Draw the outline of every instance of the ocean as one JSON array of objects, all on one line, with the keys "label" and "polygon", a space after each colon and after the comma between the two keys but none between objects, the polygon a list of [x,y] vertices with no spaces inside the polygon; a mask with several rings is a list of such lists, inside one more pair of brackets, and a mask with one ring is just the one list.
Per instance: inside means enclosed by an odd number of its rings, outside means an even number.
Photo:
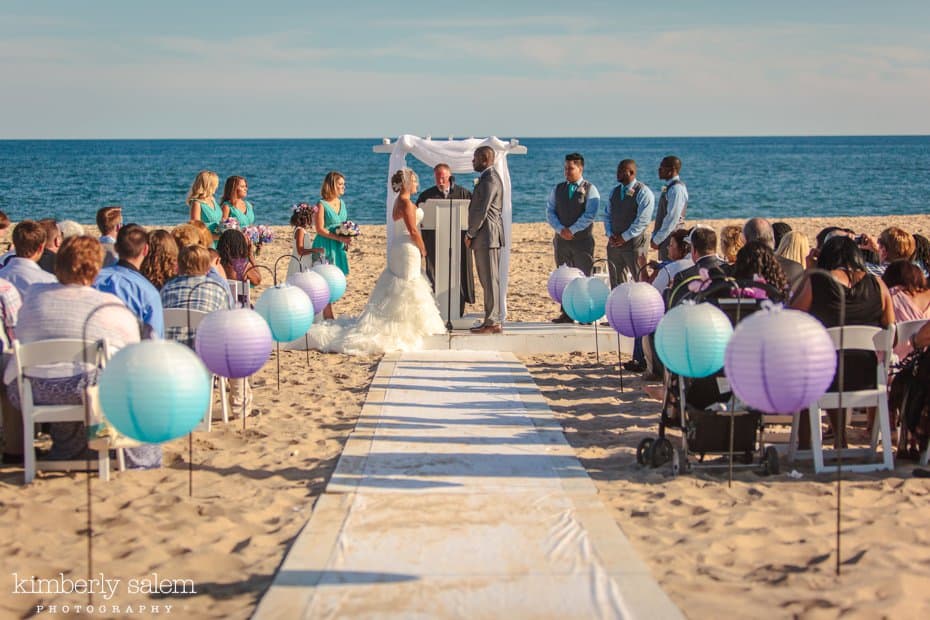
[{"label": "ocean", "polygon": [[[544,222],[546,197],[553,185],[563,180],[563,155],[577,150],[586,158],[585,177],[597,186],[604,199],[614,185],[617,163],[631,157],[639,163],[638,178],[658,192],[657,164],[667,153],[679,156],[683,163],[681,176],[690,189],[689,219],[763,216],[774,220],[801,216],[919,214],[930,212],[926,199],[930,185],[930,136],[866,136],[858,137],[630,138],[520,138],[528,154],[508,157],[513,189],[513,222]],[[186,193],[199,169],[213,169],[223,179],[230,175],[246,176],[257,223],[286,225],[292,203],[317,199],[322,180],[328,170],[340,170],[347,178],[346,202],[351,219],[359,223],[383,223],[388,155],[372,153],[379,139],[174,140],[0,140],[0,209],[15,221],[27,218],[54,217],[92,224],[98,207],[122,204],[125,222],[173,225],[187,219]],[[420,175],[422,189],[433,185],[430,169],[408,155],[408,162]],[[459,174],[458,182],[470,188],[474,174]]]}]

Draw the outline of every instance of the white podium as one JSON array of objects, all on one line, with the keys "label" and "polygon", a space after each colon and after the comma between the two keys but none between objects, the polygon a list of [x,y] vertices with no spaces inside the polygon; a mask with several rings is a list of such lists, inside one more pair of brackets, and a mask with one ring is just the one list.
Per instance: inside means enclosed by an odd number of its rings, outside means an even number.
[{"label": "white podium", "polygon": [[472,318],[463,318],[460,313],[460,301],[462,297],[460,270],[464,258],[461,254],[461,232],[467,230],[468,208],[469,200],[431,199],[421,205],[424,215],[421,225],[422,229],[435,231],[435,297],[441,316],[448,328],[451,323],[452,329],[463,329],[471,327],[474,322]]}]

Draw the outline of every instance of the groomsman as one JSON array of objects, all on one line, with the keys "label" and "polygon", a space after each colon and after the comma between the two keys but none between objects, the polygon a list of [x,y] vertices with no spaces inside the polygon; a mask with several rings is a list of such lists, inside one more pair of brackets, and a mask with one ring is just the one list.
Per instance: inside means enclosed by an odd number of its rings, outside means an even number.
[{"label": "groomsman", "polygon": [[502,301],[500,287],[500,252],[505,243],[502,214],[503,198],[503,186],[501,178],[493,167],[495,156],[494,150],[487,146],[482,146],[475,150],[473,158],[473,168],[479,175],[468,209],[468,228],[465,240],[466,247],[474,252],[474,259],[479,281],[483,289],[485,317],[481,325],[471,328],[471,333],[484,334],[498,334],[502,332],[501,319]]},{"label": "groomsman", "polygon": [[651,242],[651,247],[658,250],[660,262],[670,260],[668,253],[668,246],[671,233],[678,229],[683,228],[688,201],[688,192],[684,183],[680,180],[681,160],[673,155],[668,155],[661,161],[658,172],[660,178],[665,184],[662,189],[658,203],[655,226]]},{"label": "groomsman", "polygon": [[636,281],[640,279],[640,269],[646,264],[647,246],[646,230],[652,218],[655,201],[653,192],[643,183],[636,179],[637,165],[633,159],[624,159],[618,164],[617,175],[618,184],[612,191],[604,212],[605,231],[608,237],[607,252],[611,288],[628,280],[627,271],[631,274],[632,280]]},{"label": "groomsman", "polygon": [[[547,221],[554,231],[553,241],[556,267],[565,264],[579,269],[586,275],[590,275],[593,264],[595,244],[592,231],[594,221],[598,213],[600,196],[596,186],[583,178],[584,158],[580,153],[571,153],[565,156],[564,170],[565,182],[559,183],[550,193],[547,200]],[[555,323],[573,323],[562,307],[560,315],[551,321]]]},{"label": "groomsman", "polygon": [[[420,193],[416,202],[418,206],[431,199],[458,200],[467,200],[471,198],[471,192],[465,188],[456,184],[449,165],[445,163],[439,163],[433,168],[436,184]],[[465,236],[463,231],[461,243],[460,288],[461,292],[460,305],[460,315],[464,314],[465,303],[475,303],[475,289],[473,276],[472,255],[465,249],[464,240]],[[435,230],[420,230],[427,251],[426,260],[426,275],[435,292],[435,269],[436,237]]]}]

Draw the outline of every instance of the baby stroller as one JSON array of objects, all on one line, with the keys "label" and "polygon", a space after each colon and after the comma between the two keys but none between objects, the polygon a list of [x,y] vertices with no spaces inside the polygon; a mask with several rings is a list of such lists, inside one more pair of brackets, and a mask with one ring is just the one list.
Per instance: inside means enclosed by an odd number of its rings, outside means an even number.
[{"label": "baby stroller", "polygon": [[[673,474],[688,473],[695,467],[727,467],[732,459],[738,467],[754,467],[757,453],[762,474],[779,474],[779,456],[776,447],[765,445],[763,439],[764,422],[762,413],[745,407],[734,398],[722,369],[714,375],[704,378],[690,378],[679,376],[665,369],[665,398],[660,415],[658,436],[642,439],[635,454],[638,464],[655,468],[671,461]],[[734,325],[771,299],[780,300],[783,296],[782,292],[764,283],[754,282],[741,283],[730,278],[713,277],[699,291],[682,295],[678,300],[690,299],[697,303],[712,303],[723,311]],[[681,446],[676,450],[666,433],[668,428],[677,429]],[[747,290],[761,291],[766,297],[743,297]],[[707,455],[718,455],[720,459],[705,464],[704,460]],[[697,462],[692,461],[691,454],[697,456]]]}]

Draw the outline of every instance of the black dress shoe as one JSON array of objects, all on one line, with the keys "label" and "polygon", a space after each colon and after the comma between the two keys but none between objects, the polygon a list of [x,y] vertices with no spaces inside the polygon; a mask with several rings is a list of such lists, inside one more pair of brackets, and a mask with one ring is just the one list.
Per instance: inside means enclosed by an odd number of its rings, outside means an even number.
[{"label": "black dress shoe", "polygon": [[628,371],[633,372],[644,372],[647,368],[646,363],[634,360],[629,360],[623,364],[623,368]]},{"label": "black dress shoe", "polygon": [[563,314],[551,320],[552,323],[560,324],[567,323],[574,323],[574,320],[566,314]]}]

